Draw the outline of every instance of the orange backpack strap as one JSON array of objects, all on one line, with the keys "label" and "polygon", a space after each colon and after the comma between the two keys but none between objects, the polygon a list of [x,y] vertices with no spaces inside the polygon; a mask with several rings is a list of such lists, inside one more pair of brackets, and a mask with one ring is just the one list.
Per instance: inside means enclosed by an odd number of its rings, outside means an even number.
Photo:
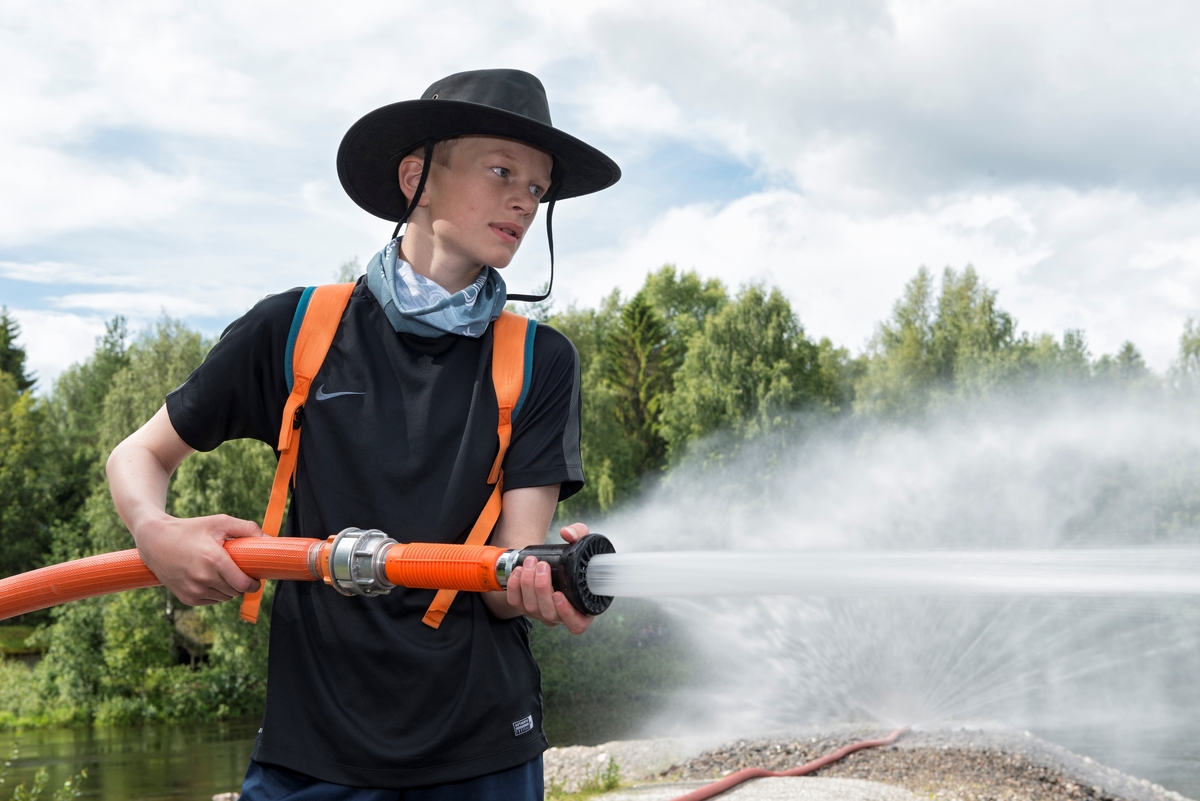
[{"label": "orange backpack strap", "polygon": [[[308,287],[304,290],[294,316],[285,351],[285,375],[290,391],[283,412],[277,449],[280,454],[262,529],[269,536],[279,536],[289,488],[294,481],[300,437],[302,413],[312,382],[324,361],[356,283]],[[243,596],[240,617],[247,622],[256,624],[262,595],[262,586],[258,590]]]},{"label": "orange backpack strap", "polygon": [[[499,448],[487,482],[493,485],[493,490],[483,510],[466,539],[466,545],[480,545],[486,543],[500,515],[503,486],[502,464],[511,440],[512,427],[528,392],[532,374],[533,345],[537,322],[504,310],[493,326],[492,376],[499,408],[498,423]],[[423,619],[424,623],[435,629],[439,627],[458,591],[439,590]]]}]

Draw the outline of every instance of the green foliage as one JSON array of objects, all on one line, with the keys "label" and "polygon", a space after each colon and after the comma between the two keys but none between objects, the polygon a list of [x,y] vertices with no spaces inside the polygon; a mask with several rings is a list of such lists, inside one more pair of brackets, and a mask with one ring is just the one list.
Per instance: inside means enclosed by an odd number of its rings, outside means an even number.
[{"label": "green foliage", "polygon": [[[684,343],[701,330],[707,318],[724,308],[729,299],[724,285],[717,279],[702,280],[694,271],[678,274],[674,265],[665,265],[657,271],[648,275],[641,293],[652,308],[656,310],[666,323],[669,334],[673,340]],[[682,348],[674,352],[677,359],[676,368],[682,359]]]},{"label": "green foliage", "polygon": [[561,505],[558,511],[560,519],[575,518],[594,510],[606,511],[640,487],[640,477],[637,468],[642,455],[639,443],[626,437],[617,416],[618,394],[606,381],[607,366],[602,352],[621,309],[619,296],[614,290],[596,310],[579,310],[574,307],[550,317],[546,322],[571,339],[579,353],[581,373],[581,451],[587,482],[581,492]]},{"label": "green foliage", "polygon": [[17,392],[24,393],[35,385],[35,379],[27,374],[25,370],[26,353],[24,349],[17,344],[17,340],[20,335],[20,328],[18,323],[9,313],[6,307],[1,307],[0,312],[0,372],[6,373],[14,379]]},{"label": "green foliage", "polygon": [[1008,367],[1014,333],[1014,320],[996,306],[996,294],[984,286],[973,268],[969,265],[961,275],[948,267],[943,274],[941,294],[935,292],[933,275],[924,266],[908,284],[889,321],[881,324],[870,346],[868,366],[856,389],[858,411],[892,418],[918,416],[957,392],[976,395]]},{"label": "green foliage", "polygon": [[1169,370],[1167,376],[1167,387],[1176,399],[1184,403],[1193,403],[1200,394],[1200,325],[1195,318],[1190,317],[1186,320],[1179,344],[1179,353]]},{"label": "green foliage", "polygon": [[[56,495],[63,520],[69,520],[79,513],[95,485],[103,481],[103,455],[100,445],[100,426],[105,399],[111,387],[113,377],[129,364],[128,337],[125,320],[118,316],[107,324],[105,334],[97,340],[96,350],[88,360],[67,369],[56,380],[53,391],[46,401],[46,408],[51,420],[54,440],[59,447],[56,456],[61,476]],[[55,562],[81,553],[82,544],[74,541],[63,554],[55,553]],[[61,531],[54,541],[71,540],[71,533]]]},{"label": "green foliage", "polygon": [[42,405],[29,393],[19,393],[19,384],[10,373],[0,372],[0,540],[4,545],[0,552],[0,574],[7,575],[38,567],[50,543],[51,523],[58,515],[55,495],[56,473],[53,457],[53,440]]},{"label": "green foliage", "polygon": [[648,301],[644,292],[638,292],[626,303],[608,330],[603,346],[603,382],[612,394],[613,411],[624,436],[636,444],[639,452],[634,468],[639,475],[660,468],[666,453],[666,443],[660,432],[663,406],[672,389],[674,370],[677,362],[675,342],[671,337],[668,325]]},{"label": "green foliage", "polygon": [[1139,393],[1156,390],[1157,382],[1132,343],[1125,343],[1118,353],[1092,361],[1083,332],[1069,329],[1058,342],[1053,336],[1018,333],[1015,320],[998,306],[996,292],[986,287],[972,266],[960,272],[946,267],[939,291],[929,270],[921,267],[895,306],[891,318],[879,325],[858,375],[853,378],[854,408],[857,414],[888,420],[920,420],[931,414],[1003,396],[1028,402],[1050,398],[1065,390],[1091,392],[1116,388]]},{"label": "green foliage", "polygon": [[102,406],[98,430],[98,442],[105,456],[121,441],[147,421],[163,404],[167,393],[180,385],[201,362],[210,345],[196,332],[190,330],[178,321],[163,318],[149,331],[143,334],[130,346],[126,355],[128,363],[113,374]]},{"label": "green foliage", "polygon": [[694,444],[723,429],[747,440],[789,426],[795,411],[808,406],[834,406],[837,376],[826,374],[831,358],[828,354],[823,365],[819,347],[806,337],[797,317],[780,291],[753,285],[744,288],[735,299],[706,319],[703,328],[691,337],[685,357],[675,379],[675,391],[666,403],[663,415],[663,432],[672,458],[677,460]]},{"label": "green foliage", "polygon": [[348,283],[357,280],[360,276],[364,274],[364,269],[361,265],[357,256],[354,256],[342,263],[335,272],[334,279],[336,283]]},{"label": "green foliage", "polygon": [[570,792],[566,791],[563,784],[552,781],[546,791],[546,798],[555,801],[582,801],[593,798],[598,795],[620,788],[620,767],[618,762],[610,756],[605,763],[603,769],[596,770],[588,767],[588,774],[577,791]]},{"label": "green foliage", "polygon": [[39,694],[30,690],[35,686],[31,669],[21,661],[0,657],[0,728],[9,727],[21,722],[38,721],[44,714],[44,703]]},{"label": "green foliage", "polygon": [[29,639],[35,632],[34,627],[21,625],[5,625],[0,625],[0,655],[21,655],[37,653],[37,649],[30,644]]},{"label": "green foliage", "polygon": [[[274,452],[263,443],[249,440],[225,442],[211,453],[197,453],[184,462],[177,473],[174,484],[175,496],[171,513],[181,517],[195,517],[222,513],[261,523],[275,468]],[[258,625],[250,626],[240,620],[237,603],[227,603],[195,609],[202,638],[212,640],[205,654],[208,660],[207,677],[213,686],[221,688],[214,713],[221,717],[233,717],[256,712],[265,700],[265,681],[270,625],[270,613],[274,584],[267,583]]]},{"label": "green foliage", "polygon": [[164,589],[153,588],[115,594],[103,604],[101,624],[104,635],[102,654],[104,665],[102,680],[105,697],[139,697],[144,701],[147,674],[154,668],[169,666],[172,662],[172,635]]},{"label": "green foliage", "polygon": [[[265,679],[266,627],[235,626],[236,608],[182,615],[182,607],[161,587],[83,601],[51,610],[52,623],[35,636],[46,655],[24,679],[37,688],[36,703],[8,704],[1,711],[9,725],[22,721],[123,723],[156,720],[182,720],[241,715],[261,709]],[[57,474],[60,496],[76,499],[70,515],[51,526],[53,561],[131,547],[132,540],[113,508],[103,476],[103,463],[112,447],[145,422],[162,405],[164,397],[198,365],[209,345],[196,333],[171,320],[163,320],[127,347],[123,320],[113,320],[90,360],[65,372],[44,408],[63,440],[71,443],[76,453]],[[264,505],[275,461],[269,447],[239,441],[189,460],[173,484],[169,502],[174,513],[197,515],[224,512],[255,519]],[[187,650],[198,639],[208,643],[198,655]],[[190,631],[176,625],[176,616],[194,623]],[[186,654],[188,664],[176,664]]]}]

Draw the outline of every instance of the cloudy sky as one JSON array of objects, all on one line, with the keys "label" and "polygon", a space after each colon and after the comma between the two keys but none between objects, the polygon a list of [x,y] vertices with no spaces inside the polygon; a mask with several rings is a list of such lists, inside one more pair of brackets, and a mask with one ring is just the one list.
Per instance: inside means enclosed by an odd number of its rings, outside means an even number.
[{"label": "cloudy sky", "polygon": [[[560,204],[555,214],[559,263],[556,302],[591,305],[616,286],[627,292],[664,261],[737,285],[760,280],[783,287],[808,331],[859,351],[917,269],[974,264],[1027,331],[1085,330],[1096,355],[1131,339],[1157,370],[1170,365],[1185,318],[1200,312],[1200,4],[1189,2],[941,2],[850,0],[739,3],[602,0],[499,2],[76,2],[0,0],[0,301],[20,320],[28,353],[45,389],[62,368],[87,356],[105,320],[123,313],[136,329],[166,313],[213,334],[270,291],[331,280],[339,264],[355,255],[364,262],[383,245],[393,226],[360,211],[340,190],[333,159],[345,128],[373,107],[415,96],[440,75],[504,65],[534,71],[547,87],[556,124],[604,149],[622,165],[625,178],[609,192]],[[507,277],[511,291],[530,291],[545,279],[545,250],[531,239]]]}]

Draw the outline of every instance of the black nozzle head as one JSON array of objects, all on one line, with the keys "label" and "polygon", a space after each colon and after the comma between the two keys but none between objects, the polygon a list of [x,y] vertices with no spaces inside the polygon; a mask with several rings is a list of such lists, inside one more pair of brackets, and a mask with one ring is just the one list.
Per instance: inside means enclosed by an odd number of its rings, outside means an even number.
[{"label": "black nozzle head", "polygon": [[593,533],[585,536],[564,549],[559,567],[562,579],[561,590],[572,605],[582,613],[593,616],[603,613],[612,604],[613,596],[603,596],[592,593],[587,584],[587,565],[595,555],[615,553],[615,549],[610,540],[602,535]]},{"label": "black nozzle head", "polygon": [[602,596],[594,594],[589,590],[587,582],[588,564],[596,554],[616,553],[612,544],[604,535],[589,534],[570,544],[548,544],[528,546],[514,553],[514,559],[508,564],[519,566],[530,556],[549,564],[553,588],[563,593],[575,609],[587,615],[594,616],[604,612],[612,602],[612,596]]}]

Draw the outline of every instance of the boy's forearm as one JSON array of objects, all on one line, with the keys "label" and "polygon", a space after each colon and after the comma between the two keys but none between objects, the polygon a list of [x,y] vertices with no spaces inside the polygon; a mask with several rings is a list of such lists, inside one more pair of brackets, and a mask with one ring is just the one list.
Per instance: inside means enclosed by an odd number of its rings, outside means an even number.
[{"label": "boy's forearm", "polygon": [[[488,544],[508,549],[520,548],[544,542],[546,533],[553,518],[559,494],[559,485],[543,486],[506,491],[503,496],[502,512]],[[523,615],[525,611],[510,604],[507,592],[493,592],[484,594],[483,599],[492,614],[499,619],[507,619]]]},{"label": "boy's forearm", "polygon": [[[106,464],[106,471],[110,489],[117,512],[136,540],[145,522],[160,520],[166,517],[165,507],[170,477],[180,462],[191,451],[174,432],[164,407],[145,426],[123,441],[113,450]],[[163,430],[164,425],[170,428],[169,433]]]},{"label": "boy's forearm", "polygon": [[166,513],[165,508],[169,480],[177,467],[193,450],[180,438],[163,406],[150,421],[114,449],[106,466],[112,496],[118,513],[133,535],[141,558],[160,581],[184,603],[195,605],[219,602],[256,588],[259,583],[241,571],[228,555],[222,544],[229,537],[262,536],[256,523],[221,515],[187,519],[174,518]]}]

